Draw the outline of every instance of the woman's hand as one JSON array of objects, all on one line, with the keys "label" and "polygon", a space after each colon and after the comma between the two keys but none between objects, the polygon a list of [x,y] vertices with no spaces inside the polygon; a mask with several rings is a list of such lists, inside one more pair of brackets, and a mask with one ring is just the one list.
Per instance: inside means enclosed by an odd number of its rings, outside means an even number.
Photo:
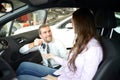
[{"label": "woman's hand", "polygon": [[51,75],[46,75],[48,76],[43,77],[43,79],[48,80],[57,80],[57,77],[55,77]]}]

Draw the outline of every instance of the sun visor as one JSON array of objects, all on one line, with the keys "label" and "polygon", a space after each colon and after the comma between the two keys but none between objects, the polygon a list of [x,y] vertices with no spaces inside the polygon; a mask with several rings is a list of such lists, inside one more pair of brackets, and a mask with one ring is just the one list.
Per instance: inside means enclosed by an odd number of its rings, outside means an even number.
[{"label": "sun visor", "polygon": [[20,1],[25,3],[28,4],[32,5],[33,6],[37,6],[48,3],[50,2],[50,3],[55,1],[57,0],[20,0]]}]

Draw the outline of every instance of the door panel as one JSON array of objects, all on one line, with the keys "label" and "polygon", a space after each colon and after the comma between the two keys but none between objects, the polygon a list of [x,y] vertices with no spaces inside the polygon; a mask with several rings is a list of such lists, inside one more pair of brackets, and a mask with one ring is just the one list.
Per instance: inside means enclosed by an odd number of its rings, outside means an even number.
[{"label": "door panel", "polygon": [[28,32],[13,36],[4,38],[1,38],[1,42],[2,41],[6,42],[6,45],[9,46],[5,49],[4,49],[2,54],[1,55],[3,59],[5,59],[16,71],[16,69],[21,62],[26,61],[30,61],[40,63],[41,59],[42,60],[41,56],[38,51],[32,52],[28,54],[24,55],[20,54],[19,51],[20,47],[26,44],[32,42],[37,36],[38,38],[38,32],[35,30],[33,31]]}]

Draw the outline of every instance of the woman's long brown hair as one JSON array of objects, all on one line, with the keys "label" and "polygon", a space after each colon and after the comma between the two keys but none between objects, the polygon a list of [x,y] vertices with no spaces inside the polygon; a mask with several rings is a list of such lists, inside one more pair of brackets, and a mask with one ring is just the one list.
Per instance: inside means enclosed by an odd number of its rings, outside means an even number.
[{"label": "woman's long brown hair", "polygon": [[77,67],[76,69],[75,62],[75,60],[78,54],[80,54],[85,48],[87,44],[92,37],[96,37],[96,30],[95,26],[94,19],[93,15],[90,10],[85,8],[82,8],[77,10],[73,13],[72,18],[72,19],[74,31],[77,36],[76,41],[75,39],[75,43],[73,47],[70,51],[70,53],[73,52],[73,54],[70,60],[69,61],[68,65],[70,70],[75,71],[76,71]]}]

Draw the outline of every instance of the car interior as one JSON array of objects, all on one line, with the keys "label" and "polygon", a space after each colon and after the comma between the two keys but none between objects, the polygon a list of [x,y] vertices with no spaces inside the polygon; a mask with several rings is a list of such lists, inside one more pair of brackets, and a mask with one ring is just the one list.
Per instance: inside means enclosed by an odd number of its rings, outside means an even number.
[{"label": "car interior", "polygon": [[[1,35],[5,33],[1,33],[3,31],[2,28],[4,25],[10,21],[14,22],[14,18],[15,19],[21,16],[34,11],[39,10],[53,8],[83,8],[88,8],[92,10],[95,17],[95,21],[98,34],[101,38],[101,43],[103,47],[104,54],[104,58],[99,67],[93,79],[94,80],[120,80],[120,34],[113,29],[120,25],[119,21],[120,19],[116,19],[115,14],[115,12],[120,12],[120,8],[119,4],[120,2],[119,0],[113,1],[115,0],[97,0],[99,1],[93,0],[2,0],[1,2],[0,0],[0,4],[5,3],[11,4],[12,8],[11,10],[7,12],[1,11],[0,12],[1,13],[5,13],[2,17],[0,13],[0,29],[1,30],[0,35],[0,80],[12,80],[16,79],[16,70],[21,62],[26,61],[34,62],[40,64],[41,64],[42,58],[40,54],[39,55],[39,51],[31,52],[28,54],[24,54],[26,55],[19,54],[19,49],[24,45],[31,42],[37,37],[39,37],[38,32],[39,31],[35,30],[19,34],[11,36],[10,35],[11,31],[12,33],[12,28],[11,26],[10,32],[7,36]],[[44,20],[42,24],[45,23],[46,23],[46,18],[44,18]],[[72,47],[71,48],[67,48],[67,49],[71,49]]]}]

